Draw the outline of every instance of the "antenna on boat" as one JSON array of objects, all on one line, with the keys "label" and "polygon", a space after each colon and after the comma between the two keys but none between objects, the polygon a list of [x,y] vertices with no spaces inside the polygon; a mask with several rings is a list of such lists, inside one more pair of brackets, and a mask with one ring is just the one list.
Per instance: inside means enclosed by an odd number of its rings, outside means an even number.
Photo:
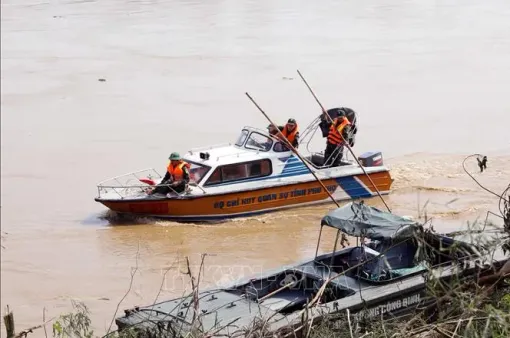
[{"label": "antenna on boat", "polygon": [[[271,120],[268,116],[250,95],[246,92],[245,94],[266,118],[270,123],[271,125],[275,127],[281,137],[281,139],[296,155],[305,165],[310,172],[320,184],[324,190],[328,195],[332,201],[336,204],[337,207],[340,207],[339,203],[337,202],[323,183],[317,176],[316,174],[310,166],[308,162],[304,160],[295,147],[293,147],[287,139],[275,124]],[[342,232],[341,245],[346,242],[349,244],[346,234]],[[322,232],[322,225],[319,235],[315,257],[317,256],[320,240]],[[335,249],[336,245],[339,236],[340,230],[338,230],[335,243]]]},{"label": "antenna on boat", "polygon": [[[379,190],[363,167],[359,161],[357,156],[354,153],[351,147],[348,142],[344,139],[343,135],[339,134],[344,142],[345,146],[347,147],[351,154],[352,155],[363,172],[369,180],[372,185],[376,191],[378,195],[390,213],[391,213],[391,210],[381,195]],[[312,89],[308,84],[299,70],[297,70],[297,72],[321,108],[323,113],[329,121],[331,123],[333,123],[333,121],[323,106],[320,102]]]}]

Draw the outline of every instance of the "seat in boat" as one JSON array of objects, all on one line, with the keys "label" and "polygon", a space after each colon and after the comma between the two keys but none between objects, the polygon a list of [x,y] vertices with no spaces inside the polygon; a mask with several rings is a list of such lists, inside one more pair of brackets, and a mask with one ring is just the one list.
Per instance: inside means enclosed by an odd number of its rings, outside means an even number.
[{"label": "seat in boat", "polygon": [[322,167],[324,164],[324,156],[320,154],[312,154],[311,157],[311,161],[314,165],[318,167]]},{"label": "seat in boat", "polygon": [[425,267],[419,264],[415,264],[415,256],[417,249],[417,247],[414,242],[408,240],[396,244],[389,242],[383,242],[379,243],[374,246],[374,252],[384,252],[384,254],[364,264],[363,265],[359,272],[361,277],[374,281],[390,280],[398,277],[418,271],[423,270]]},{"label": "seat in boat", "polygon": [[[344,255],[339,255],[334,257],[331,266],[332,270],[336,273],[342,273],[346,270],[354,267],[360,264],[369,259],[376,257],[380,253],[366,246],[359,246],[352,248],[349,252]],[[352,270],[349,270],[348,275],[356,275],[357,268]],[[330,264],[329,257],[322,262],[322,263],[329,267]]]},{"label": "seat in boat", "polygon": [[[313,165],[317,166],[318,167],[323,167],[325,159],[324,160],[324,155],[323,155],[319,153],[313,153],[309,159]],[[350,165],[351,164],[350,162],[346,162],[342,160],[338,163],[338,166]]]},{"label": "seat in boat", "polygon": [[415,264],[414,260],[417,248],[412,241],[405,241],[396,245],[393,243],[378,243],[372,247],[366,246],[359,246],[352,249],[347,256],[340,256],[334,259],[333,264],[333,270],[339,274],[346,270],[353,268],[347,275],[372,281],[380,281],[392,279],[416,272],[425,269],[425,265]]}]

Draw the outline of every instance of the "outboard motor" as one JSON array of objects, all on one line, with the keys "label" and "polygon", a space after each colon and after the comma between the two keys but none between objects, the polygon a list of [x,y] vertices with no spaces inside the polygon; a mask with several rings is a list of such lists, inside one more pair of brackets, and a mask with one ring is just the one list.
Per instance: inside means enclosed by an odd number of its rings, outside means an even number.
[{"label": "outboard motor", "polygon": [[360,164],[364,167],[383,166],[383,160],[382,153],[380,152],[366,152],[358,157]]},{"label": "outboard motor", "polygon": [[[355,111],[349,108],[343,107],[339,108],[334,108],[327,110],[327,114],[331,117],[331,121],[340,116],[345,116],[352,124],[351,128],[352,134],[348,141],[350,146],[354,146],[355,142],[355,136],[357,132],[356,115]],[[321,117],[321,121],[319,125],[323,136],[325,139],[328,135],[331,124],[327,118],[322,113]]]}]

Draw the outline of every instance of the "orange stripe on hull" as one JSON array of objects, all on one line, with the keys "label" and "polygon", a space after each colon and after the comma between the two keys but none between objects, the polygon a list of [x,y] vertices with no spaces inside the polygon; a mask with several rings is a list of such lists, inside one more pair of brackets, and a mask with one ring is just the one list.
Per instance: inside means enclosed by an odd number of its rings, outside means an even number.
[{"label": "orange stripe on hull", "polygon": [[374,194],[378,194],[372,183],[373,182],[377,188],[381,192],[385,191],[389,192],[393,181],[389,172],[384,170],[384,172],[380,172],[369,174],[370,178],[373,181],[371,183],[366,175],[358,175],[357,178],[365,185],[368,190]]},{"label": "orange stripe on hull", "polygon": [[[236,192],[214,195],[194,196],[187,198],[156,200],[140,200],[122,201],[98,200],[107,207],[118,212],[180,218],[187,218],[191,216],[208,217],[222,216],[226,217],[268,211],[281,208],[328,201],[329,197],[318,181],[311,182],[299,183],[283,186],[263,188],[244,192]],[[375,195],[375,191],[369,181],[365,176],[356,176],[367,188],[357,183],[358,189],[363,189],[364,195],[360,195],[352,188],[340,181],[344,179],[355,181],[354,177],[323,180],[322,182],[337,200],[365,197],[367,193]],[[380,191],[387,193],[391,185],[391,178],[387,172],[370,174],[370,176]]]}]

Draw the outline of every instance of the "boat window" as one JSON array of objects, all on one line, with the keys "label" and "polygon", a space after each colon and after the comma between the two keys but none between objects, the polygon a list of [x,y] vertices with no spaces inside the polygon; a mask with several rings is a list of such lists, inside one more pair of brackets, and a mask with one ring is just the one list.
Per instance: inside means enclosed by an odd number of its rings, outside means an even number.
[{"label": "boat window", "polygon": [[258,177],[262,177],[266,176],[271,175],[272,172],[271,161],[267,159],[255,161],[228,165],[217,167],[205,184],[206,186],[211,185],[235,181],[248,179]]},{"label": "boat window", "polygon": [[281,142],[276,142],[273,148],[273,151],[278,152],[287,152],[291,150]]},{"label": "boat window", "polygon": [[252,132],[248,139],[248,140],[245,146],[246,148],[264,151],[268,151],[272,148],[273,142],[271,138],[262,134],[256,132]]},{"label": "boat window", "polygon": [[205,185],[210,185],[214,184],[221,183],[221,178],[222,180],[221,173],[221,167],[217,167],[219,168],[216,168],[207,181]]},{"label": "boat window", "polygon": [[244,143],[249,133],[249,131],[245,129],[243,129],[235,144],[235,145],[240,146],[242,146]]},{"label": "boat window", "polygon": [[210,167],[202,165],[189,161],[185,160],[190,164],[190,180],[198,184],[207,173],[210,169]]}]

